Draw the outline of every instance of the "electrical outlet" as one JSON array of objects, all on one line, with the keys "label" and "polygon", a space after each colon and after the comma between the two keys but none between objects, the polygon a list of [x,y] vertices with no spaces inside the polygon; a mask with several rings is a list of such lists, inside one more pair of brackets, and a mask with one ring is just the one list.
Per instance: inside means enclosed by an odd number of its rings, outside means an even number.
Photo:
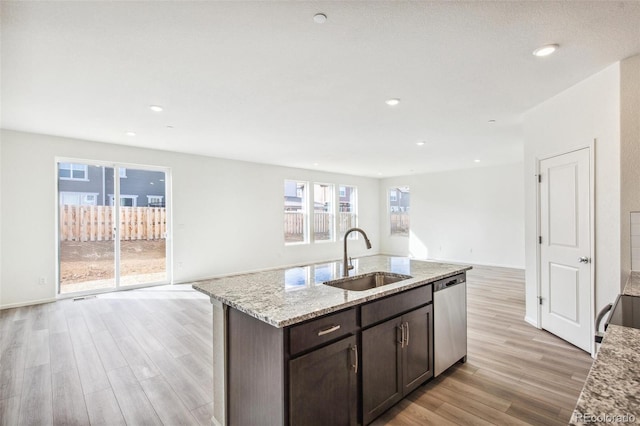
[{"label": "electrical outlet", "polygon": [[40,285],[45,285],[47,284],[47,280],[46,277],[43,276],[39,278],[38,283]]},{"label": "electrical outlet", "polygon": [[183,267],[183,262],[181,261],[180,260],[177,264],[178,269],[182,269]]}]

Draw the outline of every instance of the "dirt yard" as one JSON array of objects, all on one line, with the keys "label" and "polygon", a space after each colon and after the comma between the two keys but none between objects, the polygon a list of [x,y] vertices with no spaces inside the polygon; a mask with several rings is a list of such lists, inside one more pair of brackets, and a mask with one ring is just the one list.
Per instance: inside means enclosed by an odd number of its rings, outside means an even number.
[{"label": "dirt yard", "polygon": [[[69,241],[60,242],[60,267],[61,285],[64,285],[89,281],[105,280],[114,278],[114,241],[79,242]],[[137,240],[135,241],[121,241],[121,276],[153,274],[165,272],[165,254],[166,244],[165,240]]]}]

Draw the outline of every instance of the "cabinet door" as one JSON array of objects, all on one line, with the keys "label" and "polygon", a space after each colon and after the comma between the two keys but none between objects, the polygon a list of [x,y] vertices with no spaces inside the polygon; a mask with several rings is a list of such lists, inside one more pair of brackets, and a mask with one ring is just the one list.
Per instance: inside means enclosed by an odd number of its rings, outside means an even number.
[{"label": "cabinet door", "polygon": [[316,350],[290,361],[289,421],[291,425],[355,425],[357,421],[357,355],[356,337],[352,336]]},{"label": "cabinet door", "polygon": [[366,425],[396,403],[402,398],[403,387],[401,377],[401,341],[400,318],[395,318],[375,326],[362,332],[362,367],[363,423]]},{"label": "cabinet door", "polygon": [[429,305],[406,314],[402,317],[402,321],[405,325],[405,343],[402,354],[403,360],[402,365],[403,372],[404,396],[412,391],[429,378],[433,376],[433,339],[432,335],[433,317],[433,305]]}]

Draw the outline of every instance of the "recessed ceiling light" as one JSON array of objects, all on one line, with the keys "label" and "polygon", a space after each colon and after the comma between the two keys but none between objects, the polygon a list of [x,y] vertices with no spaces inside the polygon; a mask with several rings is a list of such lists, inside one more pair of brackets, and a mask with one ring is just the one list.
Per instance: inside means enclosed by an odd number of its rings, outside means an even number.
[{"label": "recessed ceiling light", "polygon": [[161,112],[163,111],[163,107],[162,106],[154,105],[150,105],[149,107],[152,111],[157,112]]},{"label": "recessed ceiling light", "polygon": [[556,44],[550,44],[538,48],[533,51],[533,55],[539,57],[544,57],[550,55],[556,51],[560,45]]},{"label": "recessed ceiling light", "polygon": [[496,120],[494,119],[490,119],[492,120],[488,120],[488,123],[493,123],[491,124],[496,123]]},{"label": "recessed ceiling light", "polygon": [[136,133],[132,131],[127,131],[126,134],[128,136],[136,136]]},{"label": "recessed ceiling light", "polygon": [[416,145],[419,146],[424,146],[425,144],[425,142],[423,141],[420,141],[416,142]]},{"label": "recessed ceiling light", "polygon": [[400,99],[398,98],[397,98],[386,99],[385,103],[390,106],[396,106],[400,103]]},{"label": "recessed ceiling light", "polygon": [[312,166],[317,166],[320,164],[316,162],[312,164],[314,165]]},{"label": "recessed ceiling light", "polygon": [[324,14],[322,13],[318,13],[314,15],[313,19],[315,23],[322,24],[326,22],[327,18],[328,17]]},{"label": "recessed ceiling light", "polygon": [[478,159],[474,159],[475,164],[476,163],[478,163],[482,160]]},{"label": "recessed ceiling light", "polygon": [[380,172],[378,172],[377,175],[380,176],[383,174]]},{"label": "recessed ceiling light", "polygon": [[175,128],[174,127],[173,125],[166,125],[166,128],[171,129]]}]

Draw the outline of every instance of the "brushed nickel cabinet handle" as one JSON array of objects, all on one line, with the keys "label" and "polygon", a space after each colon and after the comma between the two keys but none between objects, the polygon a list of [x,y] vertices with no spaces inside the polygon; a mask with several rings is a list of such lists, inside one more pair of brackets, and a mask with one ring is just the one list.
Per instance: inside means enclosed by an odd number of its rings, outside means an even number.
[{"label": "brushed nickel cabinet handle", "polygon": [[400,338],[401,348],[404,348],[405,338],[405,333],[404,324],[401,324],[401,325],[397,327],[400,331],[401,333]]},{"label": "brushed nickel cabinet handle", "polygon": [[317,335],[320,336],[321,336],[337,331],[342,326],[338,325],[334,325],[322,330],[318,331]]},{"label": "brushed nickel cabinet handle", "polygon": [[406,345],[408,348],[409,344],[409,334],[410,336],[409,329],[409,323],[407,322],[405,322],[406,330]]},{"label": "brushed nickel cabinet handle", "polygon": [[354,373],[358,374],[358,349],[357,345],[355,345],[351,348],[354,353],[355,359],[354,365],[353,363],[352,366],[354,369]]}]

